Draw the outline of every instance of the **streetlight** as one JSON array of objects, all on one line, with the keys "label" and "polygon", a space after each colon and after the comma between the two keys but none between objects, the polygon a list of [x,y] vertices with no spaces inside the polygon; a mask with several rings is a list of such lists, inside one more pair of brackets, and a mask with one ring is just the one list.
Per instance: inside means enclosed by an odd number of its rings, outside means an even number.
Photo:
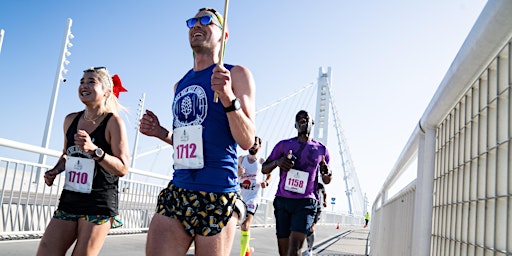
[{"label": "streetlight", "polygon": [[[70,63],[66,58],[72,55],[68,49],[74,45],[69,41],[74,38],[73,34],[71,33],[72,19],[68,17],[67,24],[62,50],[60,57],[55,79],[52,97],[49,108],[46,122],[45,131],[42,142],[42,147],[48,148],[49,144],[53,121],[56,104],[58,95],[58,91],[61,81],[65,83],[67,79],[62,75],[67,73],[69,71],[64,67]],[[46,154],[41,154],[39,160],[39,164],[45,164],[46,160]],[[36,182],[39,180],[40,168],[36,176]]]},{"label": "streetlight", "polygon": [[[134,147],[132,152],[131,167],[131,168],[135,168],[135,162],[137,155],[137,149],[138,145],[139,131],[140,121],[143,115],[144,104],[145,98],[145,93],[143,93],[141,98],[139,100],[137,111],[137,117],[135,129],[136,130]],[[131,179],[131,172],[129,176]]]},{"label": "streetlight", "polygon": [[1,50],[3,41],[4,34],[6,32],[2,29],[0,29],[0,52],[1,54]]}]

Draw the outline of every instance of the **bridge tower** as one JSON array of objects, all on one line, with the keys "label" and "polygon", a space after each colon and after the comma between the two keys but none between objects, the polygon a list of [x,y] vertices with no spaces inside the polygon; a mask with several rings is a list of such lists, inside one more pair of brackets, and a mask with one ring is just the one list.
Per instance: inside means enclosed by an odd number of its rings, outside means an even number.
[{"label": "bridge tower", "polygon": [[314,126],[314,138],[319,141],[326,145],[328,140],[328,132],[329,110],[329,86],[331,83],[331,69],[329,66],[326,73],[322,67],[319,70],[319,75],[317,85],[317,92],[316,111],[314,119],[315,124]]},{"label": "bridge tower", "polygon": [[[347,197],[348,206],[350,215],[360,215],[364,214],[364,205],[365,203],[357,175],[353,166],[348,146],[344,137],[340,122],[340,120],[335,103],[331,96],[332,95],[331,86],[332,85],[331,80],[332,76],[330,67],[328,67],[326,71],[321,67],[319,70],[319,75],[317,85],[317,96],[314,132],[314,138],[326,145],[328,140],[329,122],[330,115],[329,114],[330,110],[332,110],[333,123],[337,137],[338,146],[343,172],[343,179],[346,189],[345,193]],[[331,152],[331,159],[335,155]]]}]

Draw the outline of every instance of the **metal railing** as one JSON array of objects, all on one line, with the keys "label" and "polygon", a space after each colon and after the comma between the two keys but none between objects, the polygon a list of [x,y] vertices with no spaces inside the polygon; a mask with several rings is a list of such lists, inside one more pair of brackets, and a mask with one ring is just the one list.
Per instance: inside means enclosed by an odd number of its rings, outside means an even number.
[{"label": "metal railing", "polygon": [[[21,238],[42,235],[57,206],[64,182],[64,175],[59,175],[52,187],[45,186],[42,174],[54,165],[43,165],[28,161],[0,157],[0,179],[1,183],[0,200],[1,211],[0,238]],[[143,232],[147,229],[155,207],[157,195],[166,185],[170,177],[151,173],[135,169],[129,169],[132,173],[152,178],[157,181],[151,183],[121,178],[119,184],[120,189],[119,200],[119,211],[125,224],[119,229],[112,229],[111,233],[122,232]],[[60,156],[61,152],[21,143],[0,138],[0,147],[4,147],[19,150],[25,153],[42,154],[56,159]]]},{"label": "metal railing", "polygon": [[[512,1],[489,0],[426,110],[385,182],[372,208],[373,214],[370,239],[373,255],[512,255],[512,203],[512,160],[512,94],[511,90],[512,78],[512,15]],[[388,198],[389,189],[415,160],[417,175],[416,180],[392,197]]]},{"label": "metal railing", "polygon": [[[41,236],[53,215],[58,203],[64,182],[64,178],[61,174],[55,181],[53,186],[49,187],[44,184],[44,179],[42,174],[54,165],[43,165],[29,161],[0,157],[0,182],[1,186],[0,197],[0,240],[9,239],[37,238]],[[130,172],[136,175],[130,175],[132,179],[127,179],[128,175],[120,179],[119,186],[119,212],[124,224],[121,228],[111,229],[110,233],[133,233],[146,232],[155,210],[156,200],[159,193],[167,184],[171,177],[131,168]],[[34,159],[40,154],[44,154],[51,160],[57,160],[62,152],[0,138],[0,149],[11,149],[32,154]],[[271,226],[275,224],[271,199],[264,198],[253,221],[253,226]],[[348,225],[361,224],[361,218],[338,213],[325,211],[319,224],[331,224]],[[139,180],[151,180],[151,182],[143,182]]]}]

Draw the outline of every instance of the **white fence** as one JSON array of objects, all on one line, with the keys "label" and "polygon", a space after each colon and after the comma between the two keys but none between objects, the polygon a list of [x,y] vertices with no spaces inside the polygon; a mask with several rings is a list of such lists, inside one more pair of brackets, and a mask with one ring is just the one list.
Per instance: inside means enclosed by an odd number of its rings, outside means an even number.
[{"label": "white fence", "polygon": [[[33,162],[7,158],[0,156],[0,182],[1,186],[0,197],[0,240],[8,239],[37,238],[42,235],[57,206],[63,184],[63,177],[59,177],[51,187],[46,186],[42,174],[54,165],[43,165]],[[120,197],[119,207],[120,215],[124,222],[122,227],[111,230],[111,233],[134,233],[147,231],[152,216],[155,210],[156,200],[159,193],[167,184],[171,177],[135,169],[130,169],[132,179],[120,178]],[[35,160],[39,154],[45,154],[51,160],[55,160],[60,156],[60,152],[0,138],[0,148],[16,150],[26,154],[33,154]],[[273,212],[272,201],[268,200],[263,200],[253,221],[253,226],[270,226],[275,224]],[[320,224],[328,224],[351,225],[362,223],[362,218],[328,212],[323,213]],[[141,182],[137,180],[152,180],[147,182]]]},{"label": "white fence", "polygon": [[[425,112],[384,184],[374,204],[370,240],[373,255],[512,255],[512,105],[511,91],[512,77],[512,41],[512,0],[489,0]],[[417,161],[417,178],[399,193],[388,199],[388,192],[392,185],[413,161]]]},{"label": "white fence", "polygon": [[[28,161],[0,157],[0,179],[1,183],[0,200],[1,211],[0,216],[0,239],[13,238],[22,238],[42,235],[57,206],[63,184],[63,174],[56,179],[54,185],[49,187],[44,184],[43,173],[54,165],[43,165]],[[147,230],[151,218],[155,208],[157,195],[169,179],[169,177],[154,174],[131,168],[130,172],[157,180],[154,184],[135,180],[120,179],[120,197],[119,208],[124,224],[121,228],[112,230],[113,233],[122,232],[139,232]],[[26,144],[16,142],[0,138],[0,147],[18,150],[23,153],[44,154],[49,157],[56,158],[60,156],[60,152]]]}]

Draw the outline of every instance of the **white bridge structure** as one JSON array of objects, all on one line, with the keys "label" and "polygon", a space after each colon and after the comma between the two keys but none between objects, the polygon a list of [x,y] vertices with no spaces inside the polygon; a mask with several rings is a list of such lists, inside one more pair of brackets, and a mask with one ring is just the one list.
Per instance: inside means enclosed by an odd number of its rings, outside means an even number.
[{"label": "white bridge structure", "polygon": [[[317,82],[313,82],[263,108],[256,111],[256,124],[265,124],[257,129],[257,135],[262,138],[264,146],[269,152],[280,140],[297,136],[297,130],[293,129],[294,119],[297,112],[303,109],[309,111],[314,120],[313,138],[328,146],[331,157],[331,165],[334,179],[326,188],[337,186],[345,188],[346,200],[338,200],[345,203],[342,208],[347,209],[342,212],[361,219],[365,211],[365,199],[359,183],[358,177],[354,167],[342,128],[340,118],[332,94],[332,72],[330,66],[326,69],[320,67]],[[265,189],[263,196],[270,200],[275,193],[278,183],[278,179],[272,179],[270,189]],[[336,136],[334,140],[329,141],[329,136]],[[338,194],[329,192],[330,196],[339,196]],[[271,154],[267,151],[264,155]]]}]

